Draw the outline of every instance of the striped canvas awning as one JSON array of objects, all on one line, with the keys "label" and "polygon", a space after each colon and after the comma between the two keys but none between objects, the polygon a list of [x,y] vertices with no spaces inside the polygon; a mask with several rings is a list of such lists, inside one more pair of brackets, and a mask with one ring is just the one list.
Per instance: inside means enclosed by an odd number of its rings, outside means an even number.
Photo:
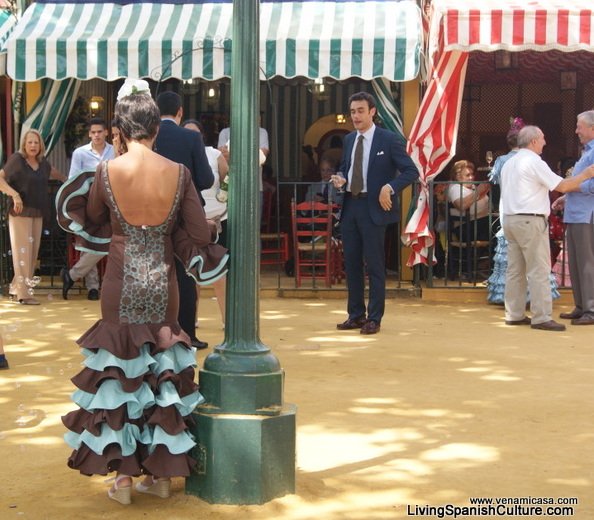
[{"label": "striped canvas awning", "polygon": [[[16,23],[16,19],[14,15],[10,13],[10,11],[1,9],[0,12],[0,49],[8,37],[13,29]],[[6,71],[6,55],[0,53],[0,75],[4,75]]]},{"label": "striped canvas awning", "polygon": [[[113,3],[34,3],[27,10],[3,48],[7,55],[7,73],[14,79],[26,82],[43,78],[62,79],[66,78],[114,80],[121,77],[168,78],[214,80],[231,75],[232,2],[194,3],[177,4],[135,3],[124,5]],[[372,78],[383,77],[393,81],[412,80],[418,75],[421,37],[421,11],[413,0],[385,0],[337,2],[304,0],[299,2],[263,1],[260,6],[260,54],[262,79],[276,76],[344,79],[350,77]]]},{"label": "striped canvas awning", "polygon": [[455,153],[460,111],[469,52],[474,51],[545,51],[558,50],[566,52],[585,51],[594,52],[594,5],[592,0],[481,0],[477,2],[466,0],[432,0],[431,7],[427,57],[429,82],[410,134],[408,150],[421,172],[421,189],[416,210],[406,227],[403,239],[413,249],[408,265],[433,261],[427,256],[434,241],[433,232],[428,228],[429,216],[428,191],[427,182],[440,172]]},{"label": "striped canvas awning", "polygon": [[471,2],[467,0],[433,0],[431,22],[431,45],[433,52],[443,43],[443,50],[453,50],[470,51],[475,50],[488,51],[503,50],[516,51],[531,50],[544,51],[556,49],[569,52],[579,50],[592,50],[594,46],[594,3],[590,0],[541,0],[537,1],[503,0],[482,0],[478,2]]}]

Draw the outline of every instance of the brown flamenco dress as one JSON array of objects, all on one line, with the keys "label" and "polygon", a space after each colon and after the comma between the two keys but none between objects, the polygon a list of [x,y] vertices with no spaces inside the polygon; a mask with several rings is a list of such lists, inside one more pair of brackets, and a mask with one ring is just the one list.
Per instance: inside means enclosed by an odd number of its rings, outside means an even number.
[{"label": "brown flamenco dress", "polygon": [[151,474],[160,477],[188,476],[195,462],[187,453],[196,445],[188,428],[192,411],[203,399],[194,380],[196,361],[195,350],[177,322],[178,300],[174,255],[178,256],[198,283],[211,283],[226,273],[227,251],[221,246],[210,244],[210,234],[198,196],[187,169],[181,165],[176,196],[167,219],[159,226],[133,226],[126,222],[119,210],[110,187],[107,163],[102,163],[95,172],[84,172],[66,182],[57,195],[58,220],[64,229],[77,235],[78,249],[109,255],[102,286],[101,311],[103,317],[78,340],[85,358],[83,370],[71,379],[77,388],[71,397],[80,408],[61,418],[68,429],[64,439],[74,449],[67,464],[85,475],[104,474],[114,471],[133,476]]}]

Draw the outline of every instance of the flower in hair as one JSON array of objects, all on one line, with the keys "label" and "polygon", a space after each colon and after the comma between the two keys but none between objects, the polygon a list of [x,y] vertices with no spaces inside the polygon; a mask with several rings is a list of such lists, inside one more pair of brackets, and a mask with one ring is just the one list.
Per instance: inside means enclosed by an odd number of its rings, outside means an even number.
[{"label": "flower in hair", "polygon": [[128,96],[133,95],[141,94],[145,93],[150,95],[150,90],[148,82],[144,80],[140,79],[135,79],[127,78],[121,88],[119,89],[117,97],[117,102]]},{"label": "flower in hair", "polygon": [[522,129],[525,125],[525,123],[521,117],[516,117],[514,118],[510,117],[510,130],[518,131]]}]

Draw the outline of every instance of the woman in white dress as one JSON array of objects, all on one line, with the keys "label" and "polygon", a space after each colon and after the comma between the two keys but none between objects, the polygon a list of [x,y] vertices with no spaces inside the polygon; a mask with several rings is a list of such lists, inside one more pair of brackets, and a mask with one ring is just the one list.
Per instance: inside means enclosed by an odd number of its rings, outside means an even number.
[{"label": "woman in white dress", "polygon": [[[224,183],[229,171],[229,166],[221,151],[211,146],[205,146],[206,155],[214,175],[214,182],[211,188],[200,191],[205,202],[204,208],[207,219],[213,221],[217,224],[218,234],[218,243],[226,247],[227,235],[227,201],[221,202],[222,197],[216,198],[220,190],[221,183]],[[226,276],[213,283],[213,287],[220,311],[224,328],[225,317]],[[190,119],[182,123],[182,127],[204,134],[202,124],[196,120]],[[197,303],[198,308],[200,286],[197,285],[198,298]]]}]

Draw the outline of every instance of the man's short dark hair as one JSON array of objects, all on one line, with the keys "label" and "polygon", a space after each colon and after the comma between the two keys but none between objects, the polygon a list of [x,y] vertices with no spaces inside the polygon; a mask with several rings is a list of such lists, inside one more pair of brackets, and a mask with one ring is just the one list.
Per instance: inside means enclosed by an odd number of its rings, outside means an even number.
[{"label": "man's short dark hair", "polygon": [[349,97],[348,104],[349,108],[353,101],[367,101],[369,109],[375,108],[376,106],[375,100],[373,96],[366,92],[360,92],[353,94]]},{"label": "man's short dark hair", "polygon": [[156,102],[160,112],[161,116],[176,116],[178,112],[182,105],[182,101],[180,95],[172,91],[161,92],[157,98]]},{"label": "man's short dark hair", "polygon": [[89,120],[88,125],[88,129],[90,130],[93,125],[101,125],[105,131],[107,129],[107,125],[105,120],[102,118],[98,117],[94,117]]}]

